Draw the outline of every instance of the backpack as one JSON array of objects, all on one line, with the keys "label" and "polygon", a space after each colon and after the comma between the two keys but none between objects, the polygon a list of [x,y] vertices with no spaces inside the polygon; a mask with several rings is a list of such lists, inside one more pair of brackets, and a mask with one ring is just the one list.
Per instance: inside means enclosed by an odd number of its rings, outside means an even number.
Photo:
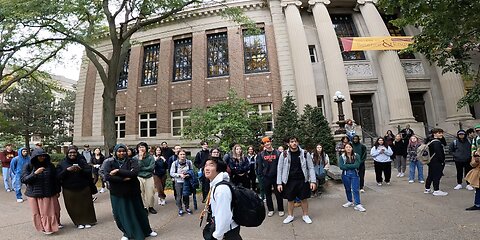
[{"label": "backpack", "polygon": [[435,153],[432,155],[430,155],[429,146],[432,142],[436,141],[440,141],[438,139],[434,139],[426,144],[424,143],[421,144],[417,149],[417,160],[420,160],[424,165],[429,164],[431,160],[435,155]]},{"label": "backpack", "polygon": [[[186,164],[188,165],[189,169],[189,170],[193,170],[193,172],[194,176],[191,176],[192,178],[193,187],[196,189],[200,188],[199,187],[199,183],[198,178],[199,180],[198,172],[194,170],[193,166],[192,165],[191,161],[187,160]],[[178,172],[179,161],[175,161],[175,172]]]},{"label": "backpack", "polygon": [[215,186],[222,185],[227,185],[230,189],[232,193],[232,198],[231,207],[233,211],[233,219],[238,225],[248,227],[257,227],[261,225],[265,218],[266,212],[264,204],[262,200],[253,190],[245,188],[241,186],[234,186],[229,182],[224,180],[216,184]]}]

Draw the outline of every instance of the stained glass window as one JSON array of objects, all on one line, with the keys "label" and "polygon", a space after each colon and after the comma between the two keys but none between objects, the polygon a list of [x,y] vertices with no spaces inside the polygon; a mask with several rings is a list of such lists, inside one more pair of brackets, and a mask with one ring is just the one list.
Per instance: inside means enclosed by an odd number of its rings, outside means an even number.
[{"label": "stained glass window", "polygon": [[141,86],[153,85],[157,83],[158,73],[159,51],[160,44],[155,44],[153,45],[149,45],[144,47],[144,57],[143,70]]},{"label": "stained glass window", "polygon": [[244,40],[244,51],[245,73],[265,72],[269,71],[267,50],[265,34],[263,30],[260,34],[248,34],[246,30],[243,32]]},{"label": "stained glass window", "polygon": [[174,41],[174,58],[173,81],[181,81],[188,80],[192,79],[192,38],[185,38],[187,39],[182,39]]},{"label": "stained glass window", "polygon": [[228,45],[228,40],[226,31],[225,32],[207,35],[207,66],[208,68],[207,73],[208,77],[212,77],[228,75],[229,73]]}]

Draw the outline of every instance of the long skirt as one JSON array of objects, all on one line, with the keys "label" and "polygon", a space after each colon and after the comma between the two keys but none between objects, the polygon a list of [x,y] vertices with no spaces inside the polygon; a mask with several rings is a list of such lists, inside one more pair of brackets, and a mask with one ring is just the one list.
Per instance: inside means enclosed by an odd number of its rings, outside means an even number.
[{"label": "long skirt", "polygon": [[124,236],[130,239],[140,240],[144,239],[149,236],[152,231],[149,222],[148,218],[147,213],[144,209],[141,196],[138,194],[136,195],[124,196],[120,196],[110,195],[113,214],[116,223],[118,228],[122,231]]},{"label": "long skirt", "polygon": [[57,195],[50,197],[40,198],[28,197],[28,202],[32,210],[33,216],[33,222],[35,227],[37,231],[46,232],[56,232],[60,229],[58,228],[60,221],[60,207]]},{"label": "long skirt", "polygon": [[75,225],[87,225],[85,224],[94,225],[97,221],[94,208],[93,203],[90,187],[86,186],[84,189],[78,190],[72,190],[63,188],[63,195],[66,209],[70,217]]}]

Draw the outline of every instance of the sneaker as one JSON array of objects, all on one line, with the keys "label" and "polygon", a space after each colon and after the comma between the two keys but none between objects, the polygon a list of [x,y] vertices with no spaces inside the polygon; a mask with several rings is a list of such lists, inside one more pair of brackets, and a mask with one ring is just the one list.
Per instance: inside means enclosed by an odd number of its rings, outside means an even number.
[{"label": "sneaker", "polygon": [[60,224],[58,226],[59,229],[63,229],[64,227],[64,225]]},{"label": "sneaker", "polygon": [[178,216],[182,216],[184,213],[184,211],[183,210],[179,210],[178,212]]},{"label": "sneaker", "polygon": [[387,186],[388,185],[392,184],[390,182],[386,182]]},{"label": "sneaker", "polygon": [[473,191],[474,189],[471,185],[467,185],[466,188],[468,191]]},{"label": "sneaker", "polygon": [[54,232],[51,232],[43,231],[44,234],[49,235],[53,233]]},{"label": "sneaker", "polygon": [[365,212],[367,210],[360,204],[359,204],[355,206],[354,209],[354,210],[362,212]]},{"label": "sneaker", "polygon": [[406,174],[402,173],[400,174],[400,178],[404,177],[405,175]]},{"label": "sneaker", "polygon": [[166,200],[165,199],[161,199],[161,203],[160,204],[161,206],[165,206],[166,204]]},{"label": "sneaker", "polygon": [[399,173],[398,172],[397,177],[401,177],[401,174],[403,173]]},{"label": "sneaker", "polygon": [[148,210],[151,214],[157,214],[157,212],[153,207],[149,207]]},{"label": "sneaker", "polygon": [[92,197],[92,202],[95,202],[98,198],[95,196]]},{"label": "sneaker", "polygon": [[477,206],[475,205],[471,207],[465,209],[466,211],[479,210],[480,210],[480,206]]},{"label": "sneaker", "polygon": [[289,215],[284,219],[283,223],[286,224],[290,223],[291,222],[294,220],[294,216]]},{"label": "sneaker", "polygon": [[121,240],[129,240],[128,237],[122,236]]},{"label": "sneaker", "polygon": [[154,231],[152,231],[149,235],[149,236],[154,237],[155,237],[159,234]]},{"label": "sneaker", "polygon": [[284,211],[279,211],[278,215],[280,216],[278,217],[282,217],[286,214],[285,213]]},{"label": "sneaker", "polygon": [[308,224],[311,224],[312,222],[312,221],[308,215],[303,215],[305,216],[302,216],[303,221]]},{"label": "sneaker", "polygon": [[22,199],[17,199],[16,201],[17,203],[21,203],[25,201]]},{"label": "sneaker", "polygon": [[377,186],[382,186],[382,183],[381,182],[377,182]]},{"label": "sneaker", "polygon": [[267,214],[268,217],[272,217],[274,215],[274,211],[269,211]]},{"label": "sneaker", "polygon": [[99,193],[104,193],[105,192],[105,188],[101,188],[99,191]]},{"label": "sneaker", "polygon": [[431,189],[425,189],[424,192],[426,194],[430,194],[431,193]]},{"label": "sneaker", "polygon": [[162,202],[160,198],[158,200],[158,205],[161,205]]},{"label": "sneaker", "polygon": [[407,182],[411,183],[414,183],[414,180],[410,180]]},{"label": "sneaker", "polygon": [[438,191],[434,191],[433,194],[435,196],[446,196],[449,194],[446,192],[444,192],[440,190],[436,190]]},{"label": "sneaker", "polygon": [[355,205],[351,202],[348,202],[344,204],[343,203],[342,207],[346,208],[354,206]]},{"label": "sneaker", "polygon": [[80,229],[84,229],[86,227],[83,225],[78,225],[77,228]]},{"label": "sneaker", "polygon": [[186,209],[187,214],[191,215],[192,213],[193,212],[189,209]]},{"label": "sneaker", "polygon": [[457,184],[454,188],[454,190],[458,190],[463,188],[461,184]]},{"label": "sneaker", "polygon": [[87,224],[83,226],[86,228],[84,229],[88,229],[92,227],[92,225]]},{"label": "sneaker", "polygon": [[360,189],[360,193],[364,193],[366,191],[364,189]]},{"label": "sneaker", "polygon": [[424,182],[426,181],[422,180],[418,182],[421,184],[426,183]]},{"label": "sneaker", "polygon": [[6,192],[11,192],[12,190],[8,188],[7,190],[6,188]]}]

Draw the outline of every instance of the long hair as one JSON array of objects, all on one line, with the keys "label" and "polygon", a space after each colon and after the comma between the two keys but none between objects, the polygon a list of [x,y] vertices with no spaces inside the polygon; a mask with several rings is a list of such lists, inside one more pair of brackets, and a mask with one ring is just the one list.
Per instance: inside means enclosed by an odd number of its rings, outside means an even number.
[{"label": "long hair", "polygon": [[[317,144],[313,152],[313,161],[315,165],[319,165],[321,161],[321,163],[325,166],[325,152],[323,146],[321,144]],[[322,148],[321,152],[319,153],[316,148],[319,146],[323,147]]]},{"label": "long hair", "polygon": [[[417,136],[416,135],[412,135],[409,140],[408,147],[415,147],[419,145],[421,145],[421,143]],[[418,139],[414,142],[412,140],[412,138]]]},{"label": "long hair", "polygon": [[[241,145],[237,144],[235,144],[232,149],[232,158],[238,160],[239,162],[244,160],[244,158],[243,149],[241,147]],[[236,150],[237,147],[240,147],[240,149],[242,149],[242,151],[240,155],[237,154],[235,150]]]},{"label": "long hair", "polygon": [[374,145],[375,149],[377,149],[380,144],[379,145],[379,140],[382,139],[383,141],[383,146],[386,146],[385,139],[383,137],[379,137],[379,139],[378,137]]},{"label": "long hair", "polygon": [[350,164],[355,162],[356,158],[355,160],[355,153],[353,149],[353,145],[350,143],[346,143],[345,146],[345,148],[348,144],[351,148],[352,146],[352,150],[350,155],[349,156],[345,150],[344,154],[346,159],[346,163],[350,163]]}]

